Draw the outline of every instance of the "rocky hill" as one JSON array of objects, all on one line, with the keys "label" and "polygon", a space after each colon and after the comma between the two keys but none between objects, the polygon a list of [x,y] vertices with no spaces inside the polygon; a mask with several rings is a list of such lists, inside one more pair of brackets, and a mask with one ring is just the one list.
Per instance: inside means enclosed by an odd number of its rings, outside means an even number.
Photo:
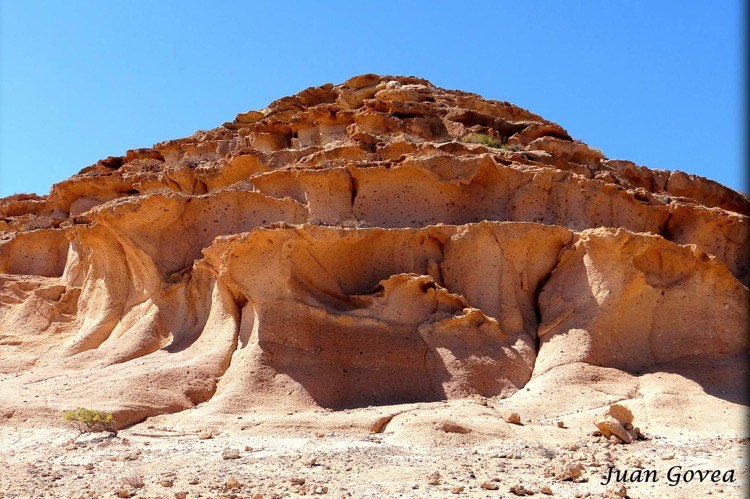
[{"label": "rocky hill", "polygon": [[113,413],[119,427],[170,414],[187,424],[234,422],[237,415],[263,414],[267,425],[316,427],[321,418],[280,418],[273,415],[325,414],[328,427],[401,432],[418,423],[401,415],[408,407],[436,411],[430,402],[454,400],[471,421],[453,431],[426,416],[424,425],[437,433],[485,435],[492,416],[460,404],[472,397],[498,409],[511,408],[533,424],[582,421],[619,401],[654,432],[677,426],[694,436],[743,435],[746,409],[748,198],[715,182],[677,171],[651,170],[628,161],[607,159],[604,153],[572,138],[564,128],[517,106],[461,91],[444,90],[415,77],[361,75],[340,84],[309,88],[209,130],[105,159],[53,187],[48,196],[14,195],[0,202],[0,416],[11,425],[58,424],[61,412],[81,405]]}]

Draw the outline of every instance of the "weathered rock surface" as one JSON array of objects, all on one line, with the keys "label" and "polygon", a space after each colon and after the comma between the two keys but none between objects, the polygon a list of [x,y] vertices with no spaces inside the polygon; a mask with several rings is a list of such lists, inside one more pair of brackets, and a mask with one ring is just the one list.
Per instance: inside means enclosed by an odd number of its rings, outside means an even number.
[{"label": "weathered rock surface", "polygon": [[[306,89],[214,129],[102,160],[54,187],[48,196],[16,195],[0,201],[0,413],[18,422],[46,418],[77,405],[113,412],[120,426],[202,405],[199,414],[326,408],[334,410],[481,396],[516,399],[527,417],[555,417],[631,399],[653,409],[661,389],[652,376],[663,369],[714,390],[700,366],[735,365],[748,348],[748,198],[712,181],[684,173],[652,170],[623,160],[607,160],[601,152],[571,138],[563,128],[521,108],[459,91],[444,90],[418,78],[363,75],[343,83]],[[729,392],[740,393],[741,377],[717,373]],[[574,395],[586,385],[593,391],[584,401]]]}]

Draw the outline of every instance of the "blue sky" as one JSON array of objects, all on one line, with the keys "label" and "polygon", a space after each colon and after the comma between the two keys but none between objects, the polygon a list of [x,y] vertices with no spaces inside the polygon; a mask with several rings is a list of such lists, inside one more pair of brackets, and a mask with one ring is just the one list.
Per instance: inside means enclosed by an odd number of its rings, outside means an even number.
[{"label": "blue sky", "polygon": [[353,75],[369,72],[421,76],[445,88],[457,88],[512,102],[561,124],[575,137],[603,150],[608,157],[629,159],[652,168],[679,169],[711,178],[744,191],[743,3],[739,0],[705,1],[484,1],[462,2],[420,1],[336,2],[61,1],[5,0],[2,4],[0,170],[0,196],[21,192],[47,193],[51,185],[106,156],[123,154],[126,150],[216,127],[243,111],[265,107],[272,100],[324,82],[339,83]]}]

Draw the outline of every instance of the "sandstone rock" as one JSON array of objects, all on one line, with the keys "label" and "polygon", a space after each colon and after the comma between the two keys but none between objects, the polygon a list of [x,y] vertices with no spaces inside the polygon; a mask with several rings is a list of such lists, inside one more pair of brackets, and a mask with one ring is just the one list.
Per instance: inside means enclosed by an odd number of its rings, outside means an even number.
[{"label": "sandstone rock", "polygon": [[608,407],[603,416],[598,419],[594,423],[602,436],[609,439],[613,444],[624,443],[628,444],[643,437],[639,429],[637,431],[632,424],[634,418],[630,409],[620,404],[613,404]]},{"label": "sandstone rock", "polygon": [[222,453],[221,455],[222,459],[226,460],[237,459],[240,457],[240,453],[238,450],[234,449],[225,449]]},{"label": "sandstone rock", "polygon": [[211,429],[203,429],[199,431],[198,436],[199,439],[204,440],[212,438],[213,434],[213,430]]},{"label": "sandstone rock", "polygon": [[513,424],[521,424],[521,419],[518,413],[512,412],[508,411],[510,412],[505,412],[502,416],[504,420],[508,423]]},{"label": "sandstone rock", "polygon": [[256,122],[264,118],[264,114],[258,111],[249,111],[247,112],[238,114],[235,119],[237,121],[241,123],[247,124],[251,124]]},{"label": "sandstone rock", "polygon": [[[443,90],[420,78],[370,75],[302,90],[216,128],[101,160],[53,186],[48,196],[16,195],[0,200],[0,405],[16,421],[53,421],[72,406],[94,407],[113,414],[119,427],[201,405],[201,414],[341,409],[478,397],[509,397],[548,375],[557,385],[546,393],[560,406],[626,400],[633,390],[614,398],[572,396],[595,379],[630,386],[667,363],[691,379],[747,352],[748,219],[750,204],[745,196],[699,176],[650,169],[622,160],[607,160],[602,153],[573,138],[562,127],[519,107],[464,92]],[[613,412],[607,416],[623,442],[641,435],[632,420]],[[480,438],[481,431],[456,432],[450,417],[429,427],[444,438]],[[391,420],[365,423],[377,433]],[[729,387],[739,393],[739,380],[734,378]]]},{"label": "sandstone rock", "polygon": [[619,422],[627,430],[632,430],[633,428],[632,423],[634,418],[632,413],[630,409],[620,404],[613,404],[608,407],[607,414]]},{"label": "sandstone rock", "polygon": [[[738,353],[748,347],[748,335],[736,326],[747,319],[747,289],[732,276],[723,264],[692,246],[678,246],[654,235],[638,235],[621,230],[597,229],[581,233],[579,239],[561,255],[561,262],[541,293],[542,323],[539,328],[540,348],[534,375],[542,374],[557,365],[582,362],[634,372],[690,355]],[[707,286],[711,289],[712,300],[703,300]]]},{"label": "sandstone rock", "polygon": [[529,489],[528,489],[522,485],[518,484],[520,485],[515,485],[510,487],[509,491],[513,494],[517,496],[521,496],[532,495],[534,494],[533,490]]},{"label": "sandstone rock", "polygon": [[233,477],[230,477],[226,480],[224,488],[227,490],[235,490],[240,488],[243,486],[242,484],[236,477],[232,476]]},{"label": "sandstone rock", "polygon": [[633,439],[628,432],[622,425],[620,422],[612,418],[598,419],[595,424],[604,437],[608,438],[615,437],[624,443],[632,443]]},{"label": "sandstone rock", "polygon": [[553,477],[559,481],[575,481],[582,477],[584,466],[579,462],[575,462],[564,458],[564,459],[551,461],[544,474],[548,477]]},{"label": "sandstone rock", "polygon": [[619,486],[621,487],[612,488],[607,490],[608,495],[612,496],[610,497],[615,497],[624,498],[628,497],[627,490],[628,489],[624,486]]}]

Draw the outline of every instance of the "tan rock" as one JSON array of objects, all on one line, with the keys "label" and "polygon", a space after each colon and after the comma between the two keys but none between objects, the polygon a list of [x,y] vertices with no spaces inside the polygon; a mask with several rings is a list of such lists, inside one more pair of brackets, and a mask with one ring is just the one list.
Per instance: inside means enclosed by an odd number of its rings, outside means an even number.
[{"label": "tan rock", "polygon": [[619,442],[630,444],[634,439],[632,435],[626,430],[620,422],[613,418],[609,417],[597,420],[595,424],[604,437],[612,439],[613,437],[618,440],[613,440],[613,443],[621,443]]},{"label": "tan rock", "polygon": [[518,413],[509,411],[504,413],[503,413],[502,417],[507,423],[514,424],[521,424],[521,419]]},{"label": "tan rock", "polygon": [[563,458],[563,459],[551,461],[547,468],[545,470],[544,475],[548,477],[553,477],[559,481],[576,481],[583,475],[584,467],[580,462],[575,462],[569,459]]},{"label": "tan rock", "polygon": [[213,434],[213,430],[211,429],[203,429],[199,431],[198,436],[199,439],[204,440],[212,438]]},{"label": "tan rock", "polygon": [[238,450],[234,449],[225,449],[222,453],[221,455],[222,459],[227,460],[237,459],[240,457],[240,453]]},{"label": "tan rock", "polygon": [[[575,244],[563,252],[560,264],[540,294],[542,317],[539,333],[541,345],[534,375],[545,372],[557,365],[584,362],[633,372],[688,356],[711,354],[733,354],[747,349],[748,337],[738,325],[747,319],[747,290],[720,262],[692,246],[678,246],[654,235],[637,235],[623,230],[597,229],[583,232]],[[712,300],[703,300],[707,287],[711,289]]]},{"label": "tan rock", "polygon": [[[562,127],[514,105],[463,92],[443,90],[417,77],[366,75],[306,89],[214,129],[106,158],[53,186],[48,196],[16,195],[0,200],[0,406],[11,424],[57,421],[61,413],[78,405],[112,413],[119,428],[153,417],[179,413],[199,428],[244,412],[282,414],[329,409],[339,417],[347,409],[481,397],[464,415],[483,410],[498,420],[486,398],[514,398],[509,406],[531,421],[596,410],[605,435],[626,442],[643,437],[627,408],[643,403],[659,410],[638,412],[663,421],[679,417],[682,404],[727,408],[742,398],[742,379],[731,371],[747,351],[748,198],[712,181],[684,173],[653,170],[622,160],[606,160],[603,153],[573,138]],[[397,423],[400,438],[469,442],[488,435],[482,426],[453,415]],[[380,433],[401,410],[390,408],[341,426]],[[706,390],[674,390],[688,379]],[[306,428],[307,435],[329,435],[319,428]],[[424,431],[404,437],[409,424]],[[555,474],[575,478],[575,471]]]},{"label": "tan rock", "polygon": [[633,428],[632,424],[634,417],[630,409],[623,405],[619,404],[613,404],[608,407],[607,414],[616,420],[627,430],[632,430]]},{"label": "tan rock", "polygon": [[243,485],[236,477],[232,476],[227,479],[225,483],[225,489],[228,490],[233,490],[240,489]]},{"label": "tan rock", "polygon": [[513,494],[517,496],[521,496],[532,495],[534,494],[533,490],[529,489],[528,489],[522,485],[518,484],[520,485],[515,485],[510,487],[509,491]]}]

